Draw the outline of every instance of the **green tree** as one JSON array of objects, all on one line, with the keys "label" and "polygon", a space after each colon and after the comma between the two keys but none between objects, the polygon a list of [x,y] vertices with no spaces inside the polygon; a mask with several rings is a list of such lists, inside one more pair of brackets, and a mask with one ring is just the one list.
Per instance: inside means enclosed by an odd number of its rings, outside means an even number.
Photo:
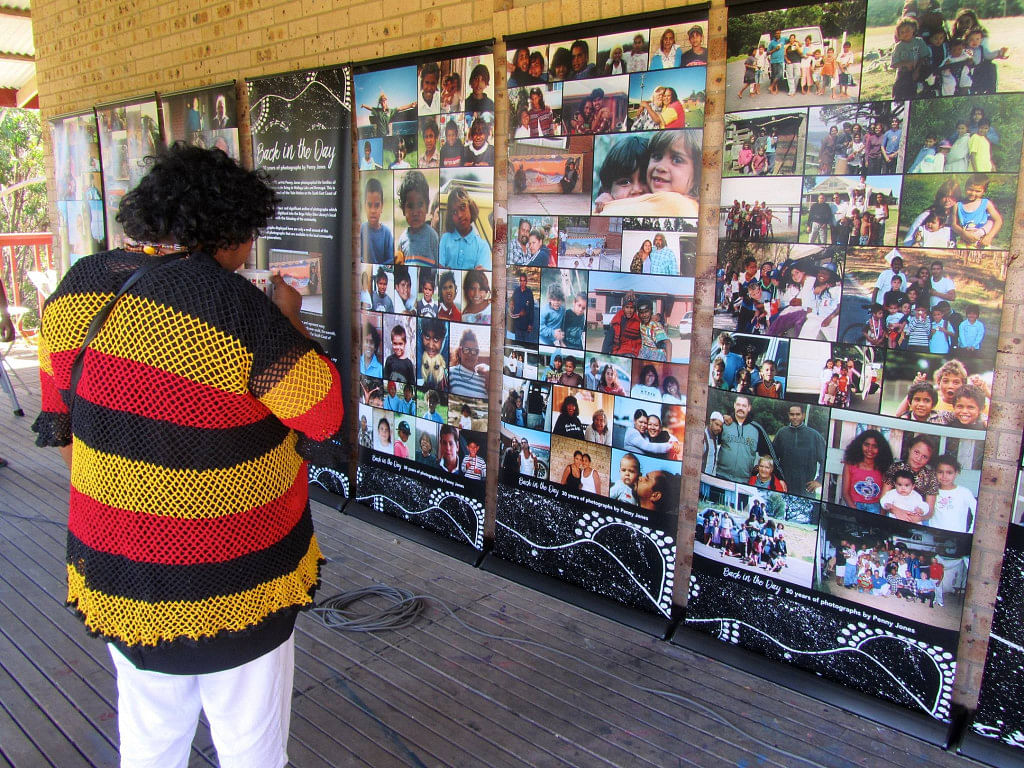
[{"label": "green tree", "polygon": [[[38,111],[9,108],[0,108],[0,232],[9,233],[48,231],[49,225],[44,169],[44,153]],[[25,248],[16,249],[16,277],[22,302],[31,309],[38,310],[36,293],[25,273],[34,267],[32,250]],[[8,280],[6,269],[3,277]],[[7,285],[9,297],[11,286]]]}]

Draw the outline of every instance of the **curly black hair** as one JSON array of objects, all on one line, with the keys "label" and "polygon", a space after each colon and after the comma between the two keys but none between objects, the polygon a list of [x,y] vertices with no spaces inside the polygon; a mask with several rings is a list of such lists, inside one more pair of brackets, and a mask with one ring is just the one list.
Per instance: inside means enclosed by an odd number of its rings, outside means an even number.
[{"label": "curly black hair", "polygon": [[274,215],[279,199],[269,185],[269,176],[264,170],[248,171],[220,150],[200,148],[178,142],[145,160],[150,169],[136,187],[122,198],[116,219],[123,227],[128,237],[141,242],[161,242],[169,240],[193,250],[200,250],[213,254],[219,249],[236,246],[251,239]]}]

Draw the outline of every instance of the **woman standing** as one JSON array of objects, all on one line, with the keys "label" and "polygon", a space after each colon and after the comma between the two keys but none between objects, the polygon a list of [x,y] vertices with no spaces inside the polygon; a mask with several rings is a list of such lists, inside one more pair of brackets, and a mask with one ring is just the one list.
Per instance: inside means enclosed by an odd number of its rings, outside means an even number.
[{"label": "woman standing", "polygon": [[651,268],[650,258],[653,248],[651,240],[644,240],[640,248],[634,256],[630,265],[630,273],[636,274],[651,273]]}]

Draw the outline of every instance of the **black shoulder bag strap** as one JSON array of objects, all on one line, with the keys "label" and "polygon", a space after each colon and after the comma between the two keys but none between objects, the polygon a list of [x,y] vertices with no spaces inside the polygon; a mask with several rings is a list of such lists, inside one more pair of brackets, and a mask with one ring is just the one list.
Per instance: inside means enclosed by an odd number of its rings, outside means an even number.
[{"label": "black shoulder bag strap", "polygon": [[69,387],[70,398],[69,403],[73,402],[82,373],[85,351],[98,334],[119,299],[148,272],[164,264],[188,255],[188,251],[180,251],[151,259],[134,271],[123,284],[115,296],[104,305],[94,317],[72,365]]}]

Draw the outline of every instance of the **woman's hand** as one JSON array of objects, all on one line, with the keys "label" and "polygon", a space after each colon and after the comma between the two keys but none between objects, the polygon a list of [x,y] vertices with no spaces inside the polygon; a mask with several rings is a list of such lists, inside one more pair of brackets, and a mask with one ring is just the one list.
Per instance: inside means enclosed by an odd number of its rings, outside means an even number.
[{"label": "woman's hand", "polygon": [[288,284],[278,271],[270,278],[274,288],[271,301],[303,336],[309,337],[309,333],[299,318],[299,313],[301,309],[302,297],[296,289]]}]

